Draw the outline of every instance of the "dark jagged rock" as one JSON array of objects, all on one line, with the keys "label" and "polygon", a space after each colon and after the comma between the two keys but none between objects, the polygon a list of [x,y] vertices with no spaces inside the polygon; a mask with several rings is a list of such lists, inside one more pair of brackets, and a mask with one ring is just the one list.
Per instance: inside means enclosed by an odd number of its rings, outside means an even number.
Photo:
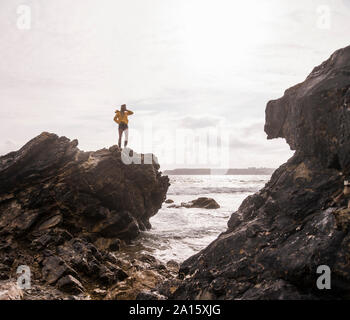
[{"label": "dark jagged rock", "polygon": [[136,300],[141,300],[145,301],[150,300],[154,301],[155,300],[166,300],[166,297],[161,295],[160,294],[148,291],[142,291],[136,296]]},{"label": "dark jagged rock", "polygon": [[69,293],[75,295],[82,293],[85,290],[81,283],[71,275],[67,275],[59,280],[57,286],[61,291]]},{"label": "dark jagged rock", "polygon": [[212,209],[216,209],[220,208],[220,206],[215,200],[211,198],[202,197],[188,203],[184,203],[181,205],[182,207],[191,208],[195,208]]},{"label": "dark jagged rock", "polygon": [[149,218],[155,214],[163,203],[169,185],[168,178],[158,172],[159,167],[158,163],[140,165],[136,164],[126,165],[121,161],[121,152],[115,147],[94,152],[82,152],[77,147],[77,140],[71,141],[64,137],[60,138],[53,134],[43,133],[25,145],[21,150],[9,154],[0,158],[0,206],[2,214],[0,221],[0,234],[10,233],[17,236],[31,232],[38,232],[62,225],[67,230],[73,233],[85,233],[107,238],[131,239],[136,237],[140,231],[150,227]]},{"label": "dark jagged rock", "polygon": [[[266,124],[265,129],[269,138],[285,138],[295,152],[294,156],[274,173],[269,183],[258,193],[245,199],[238,211],[233,214],[228,224],[228,229],[204,250],[190,258],[181,265],[180,274],[184,280],[170,297],[174,299],[309,299],[350,298],[350,236],[349,229],[350,215],[347,209],[347,196],[343,195],[344,181],[350,170],[350,46],[334,53],[331,58],[316,68],[304,82],[288,90],[282,98],[268,103],[266,111]],[[332,290],[318,290],[316,283],[319,276],[316,272],[319,265],[328,265],[332,272]]]},{"label": "dark jagged rock", "polygon": [[169,182],[168,177],[160,175],[158,162],[153,161],[149,164],[124,164],[123,155],[117,146],[95,152],[82,152],[77,147],[78,142],[49,133],[42,133],[16,152],[0,157],[0,275],[3,280],[15,275],[17,266],[22,264],[30,266],[34,279],[41,284],[50,284],[67,292],[76,294],[84,292],[84,288],[101,290],[129,277],[120,267],[111,252],[119,249],[121,239],[127,241],[134,239],[142,231],[150,228],[149,218],[157,213],[166,197]]},{"label": "dark jagged rock", "polygon": [[292,150],[296,150],[303,157],[314,157],[321,161],[324,167],[330,167],[340,170],[348,170],[350,165],[350,145],[348,141],[350,133],[350,48],[348,47],[337,51],[326,61],[314,69],[304,82],[287,90],[282,98],[268,103],[266,110],[266,119],[265,130],[268,135],[268,139],[285,138]]},{"label": "dark jagged rock", "polygon": [[[141,254],[134,251],[121,252],[117,263],[130,275],[122,281],[117,282],[114,286],[110,287],[104,299],[109,300],[133,300],[137,299],[144,300],[163,300],[166,296],[165,292],[171,292],[172,286],[170,286],[170,281],[175,280],[180,267],[173,264],[165,267],[162,263],[152,256],[148,254]],[[164,286],[169,291],[165,291]],[[165,285],[169,282],[169,286]]]},{"label": "dark jagged rock", "polygon": [[193,208],[212,209],[216,209],[220,208],[220,206],[215,200],[211,198],[202,197],[195,200],[185,203],[181,203],[181,205],[171,204],[173,205],[168,206],[168,208]]}]

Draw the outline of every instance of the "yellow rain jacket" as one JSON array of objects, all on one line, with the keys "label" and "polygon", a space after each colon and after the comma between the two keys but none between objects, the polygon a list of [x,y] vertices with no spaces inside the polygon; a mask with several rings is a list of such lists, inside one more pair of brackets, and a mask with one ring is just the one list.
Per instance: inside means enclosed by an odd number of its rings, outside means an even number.
[{"label": "yellow rain jacket", "polygon": [[116,114],[115,118],[114,116],[114,121],[119,124],[122,123],[128,124],[128,117],[129,115],[133,115],[133,112],[129,110],[128,110],[123,113],[122,113],[118,110],[115,112]]}]

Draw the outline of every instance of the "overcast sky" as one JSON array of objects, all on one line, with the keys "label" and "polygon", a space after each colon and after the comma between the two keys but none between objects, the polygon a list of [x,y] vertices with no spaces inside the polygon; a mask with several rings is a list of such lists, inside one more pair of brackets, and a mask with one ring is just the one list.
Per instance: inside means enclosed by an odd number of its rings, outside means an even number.
[{"label": "overcast sky", "polygon": [[[81,150],[95,150],[117,144],[117,127],[113,120],[114,110],[124,102],[136,113],[130,119],[130,147],[144,152],[155,151],[163,168],[215,166],[215,157],[222,157],[211,147],[206,152],[200,144],[201,137],[208,135],[219,141],[227,140],[230,147],[229,158],[223,166],[238,167],[258,166],[276,167],[286,161],[292,154],[284,140],[267,141],[263,130],[266,102],[281,97],[285,89],[304,80],[314,67],[329,57],[335,50],[349,45],[350,15],[350,0],[259,0],[254,1],[210,0],[0,0],[0,99],[1,106],[0,155],[17,149],[44,130],[78,140]],[[179,134],[197,135],[195,147],[184,143],[184,149],[190,155],[182,162]],[[19,5],[27,5],[31,12],[30,29],[23,10]]]}]

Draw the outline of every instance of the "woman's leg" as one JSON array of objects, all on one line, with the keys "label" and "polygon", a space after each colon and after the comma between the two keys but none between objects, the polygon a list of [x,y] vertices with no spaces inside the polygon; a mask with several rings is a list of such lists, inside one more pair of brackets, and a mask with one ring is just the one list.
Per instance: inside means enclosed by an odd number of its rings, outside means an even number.
[{"label": "woman's leg", "polygon": [[121,148],[121,143],[122,137],[123,129],[119,127],[118,131],[119,135],[118,144],[119,148]]},{"label": "woman's leg", "polygon": [[125,139],[124,143],[124,147],[126,147],[128,143],[128,128],[124,130]]}]

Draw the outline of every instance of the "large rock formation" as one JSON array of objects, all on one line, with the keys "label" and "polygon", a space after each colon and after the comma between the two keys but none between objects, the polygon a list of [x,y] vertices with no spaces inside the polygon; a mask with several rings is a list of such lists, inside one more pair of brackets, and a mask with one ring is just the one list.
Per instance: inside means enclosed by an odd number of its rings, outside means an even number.
[{"label": "large rock formation", "polygon": [[127,276],[110,252],[118,249],[121,240],[128,241],[137,237],[141,230],[145,230],[151,227],[149,219],[156,214],[165,199],[169,183],[168,177],[161,175],[158,164],[154,161],[149,164],[124,164],[121,153],[117,147],[113,147],[95,152],[82,152],[77,147],[78,142],[47,133],[42,133],[16,152],[0,157],[0,281],[15,275],[17,266],[28,265],[39,283],[55,285],[62,291],[73,294],[85,291],[85,286],[92,288],[94,282],[106,286],[113,285],[118,281],[124,280]]},{"label": "large rock formation", "polygon": [[[296,151],[294,156],[274,173],[269,183],[258,193],[247,198],[229,220],[227,230],[205,249],[182,264],[180,272],[185,279],[171,298],[178,299],[299,299],[350,298],[350,212],[347,208],[347,197],[343,194],[344,180],[350,172],[350,46],[334,53],[331,58],[316,68],[304,82],[286,91],[282,98],[268,103],[266,111],[266,131],[269,139],[281,137],[286,139],[292,149]],[[331,290],[319,290],[316,285],[318,276],[317,268],[322,265],[328,265],[332,272]]]}]

